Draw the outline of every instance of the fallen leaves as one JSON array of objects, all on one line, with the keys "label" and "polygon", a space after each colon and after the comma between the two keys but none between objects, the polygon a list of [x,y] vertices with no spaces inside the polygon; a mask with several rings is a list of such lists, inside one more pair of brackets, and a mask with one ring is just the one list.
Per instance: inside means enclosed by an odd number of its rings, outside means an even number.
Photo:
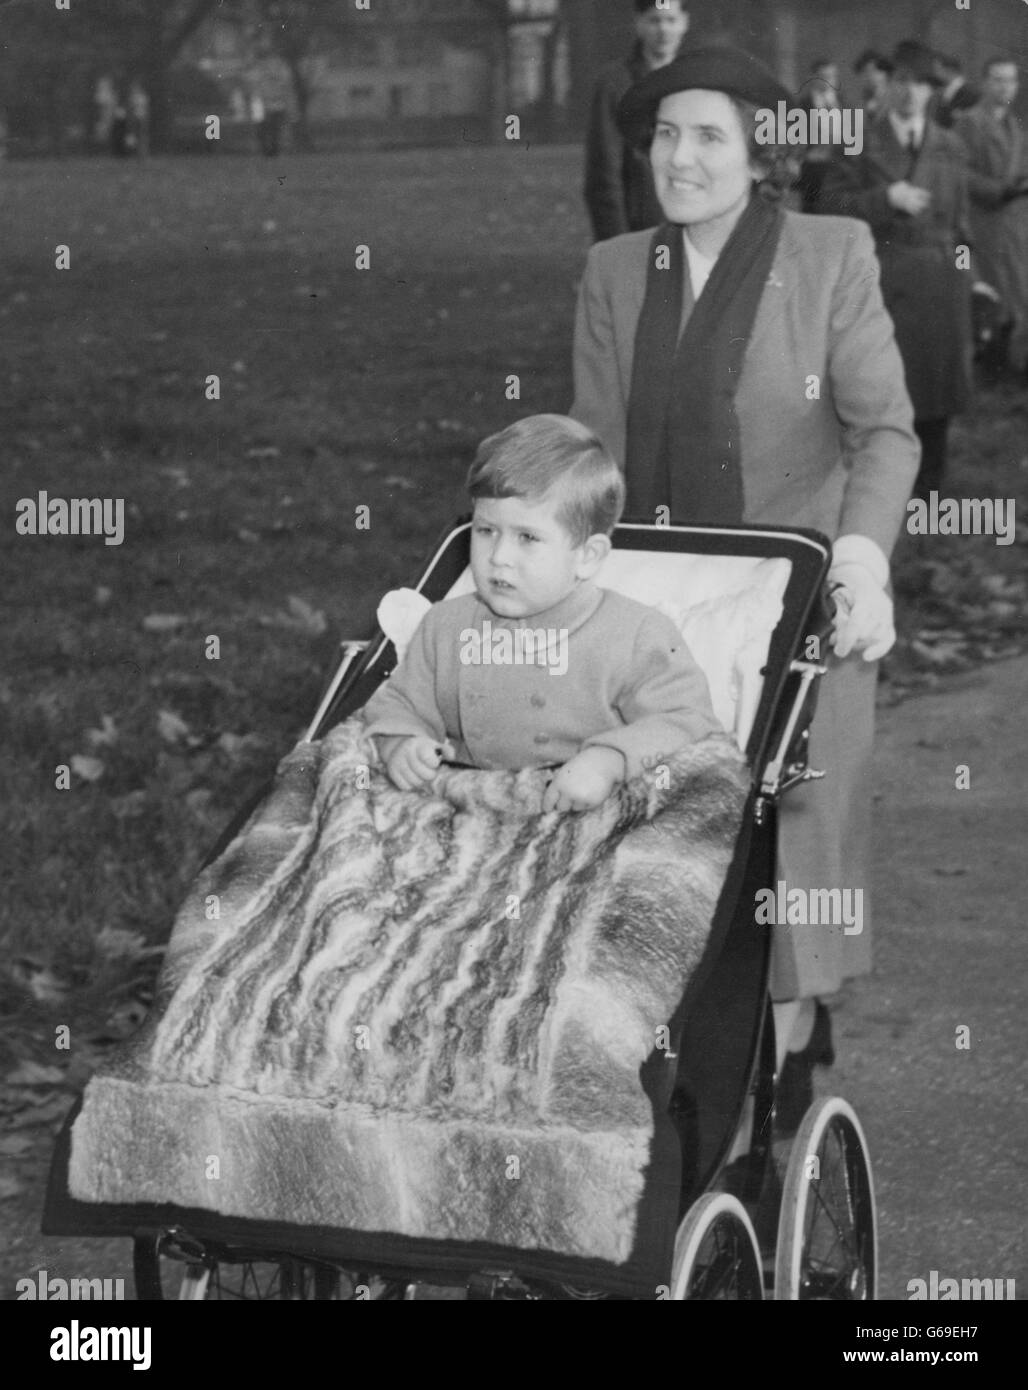
[{"label": "fallen leaves", "polygon": [[167,743],[174,744],[184,741],[190,737],[190,728],[186,721],[173,711],[168,709],[160,709],[157,715],[157,728],[160,738]]},{"label": "fallen leaves", "polygon": [[165,633],[176,632],[184,626],[188,620],[183,614],[152,613],[143,618],[142,626],[145,631],[153,633]]},{"label": "fallen leaves", "polygon": [[114,719],[107,715],[103,715],[100,728],[92,728],[86,731],[86,742],[91,749],[114,746],[118,739],[118,732]]},{"label": "fallen leaves", "polygon": [[81,779],[90,783],[98,781],[103,775],[105,771],[105,765],[102,760],[91,756],[76,754],[71,757],[69,764],[72,772]]},{"label": "fallen leaves", "polygon": [[164,954],[164,946],[150,946],[142,933],[105,925],[95,937],[96,950],[107,960],[137,961]]},{"label": "fallen leaves", "polygon": [[289,596],[286,610],[281,610],[269,615],[262,615],[258,621],[262,626],[284,628],[299,632],[309,636],[321,636],[327,629],[327,621],[323,612],[315,609],[301,597]]},{"label": "fallen leaves", "polygon": [[19,1195],[27,1190],[26,1184],[12,1174],[0,1173],[0,1201],[6,1200]]},{"label": "fallen leaves", "polygon": [[7,974],[11,979],[40,1003],[49,1004],[57,1004],[63,1000],[68,990],[68,985],[60,979],[43,963],[23,956],[13,959],[7,968]]},{"label": "fallen leaves", "polygon": [[64,1072],[58,1067],[44,1065],[27,1059],[22,1061],[6,1075],[5,1082],[8,1086],[25,1087],[50,1086],[63,1083]]}]

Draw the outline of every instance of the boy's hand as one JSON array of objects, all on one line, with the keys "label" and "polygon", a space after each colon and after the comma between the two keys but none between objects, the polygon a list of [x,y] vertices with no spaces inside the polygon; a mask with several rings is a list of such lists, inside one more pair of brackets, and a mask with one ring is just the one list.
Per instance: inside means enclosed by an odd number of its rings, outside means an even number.
[{"label": "boy's hand", "polygon": [[431,781],[443,760],[455,757],[455,750],[449,741],[442,744],[427,736],[407,736],[390,740],[392,747],[385,746],[381,750],[388,778],[397,789],[408,791],[419,789]]},{"label": "boy's hand", "polygon": [[623,754],[612,748],[601,746],[592,746],[578,753],[558,770],[547,787],[543,797],[542,809],[544,813],[553,810],[560,812],[588,810],[600,805],[625,776],[625,760]]}]

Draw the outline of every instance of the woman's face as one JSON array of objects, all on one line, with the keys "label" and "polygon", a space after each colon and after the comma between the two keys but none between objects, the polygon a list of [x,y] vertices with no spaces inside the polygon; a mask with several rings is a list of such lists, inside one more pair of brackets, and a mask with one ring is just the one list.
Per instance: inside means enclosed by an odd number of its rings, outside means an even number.
[{"label": "woman's face", "polygon": [[660,103],[650,155],[659,200],[667,220],[689,226],[734,221],[746,205],[756,173],[752,165],[739,114],[731,99],[722,92],[692,88],[666,97]]}]

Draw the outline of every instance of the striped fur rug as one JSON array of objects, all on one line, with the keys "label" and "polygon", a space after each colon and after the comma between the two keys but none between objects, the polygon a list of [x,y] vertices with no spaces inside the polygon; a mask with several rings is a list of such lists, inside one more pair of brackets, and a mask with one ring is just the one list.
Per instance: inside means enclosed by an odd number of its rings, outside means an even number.
[{"label": "striped fur rug", "polygon": [[273,792],[222,856],[201,875],[176,920],[151,1017],[106,1071],[90,1080],[72,1138],[69,1191],[85,1202],[166,1203],[267,1220],[538,1249],[623,1263],[629,1255],[654,1125],[638,1073],[700,958],[737,834],[746,792],[745,768],[730,739],[713,738],[671,759],[668,776],[637,778],[592,813],[539,816],[545,774],[442,770],[424,795],[392,790],[354,719],[317,744],[302,744],[281,763]]}]

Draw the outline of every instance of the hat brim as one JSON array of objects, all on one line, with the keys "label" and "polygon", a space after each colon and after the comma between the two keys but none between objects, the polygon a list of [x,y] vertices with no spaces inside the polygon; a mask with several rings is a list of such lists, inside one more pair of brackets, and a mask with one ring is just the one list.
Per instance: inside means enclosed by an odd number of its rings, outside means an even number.
[{"label": "hat brim", "polygon": [[763,64],[744,51],[726,46],[691,49],[664,66],[653,70],[627,91],[619,104],[617,115],[618,127],[625,139],[636,148],[645,149],[651,145],[657,112],[663,98],[679,92],[694,89],[719,91],[762,109],[778,110],[778,102],[793,104],[792,95]]}]

